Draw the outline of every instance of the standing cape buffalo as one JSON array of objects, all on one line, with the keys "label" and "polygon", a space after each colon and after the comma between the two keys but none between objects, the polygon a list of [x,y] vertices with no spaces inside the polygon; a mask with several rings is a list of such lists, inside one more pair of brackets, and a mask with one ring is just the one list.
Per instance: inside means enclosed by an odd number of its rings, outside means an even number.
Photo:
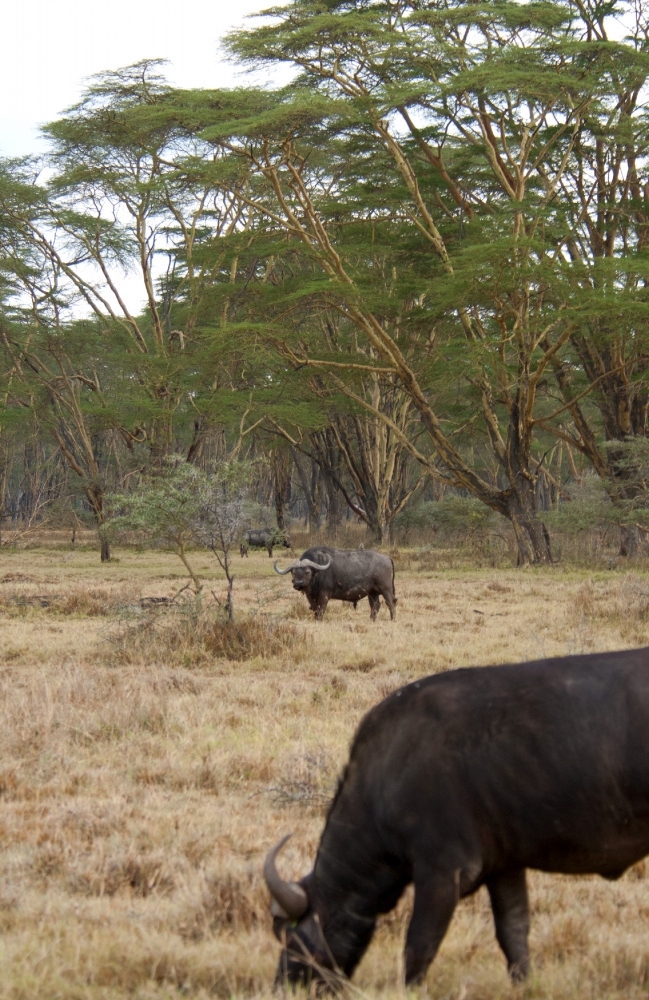
[{"label": "standing cape buffalo", "polygon": [[269,556],[272,559],[273,547],[283,546],[287,548],[291,547],[290,541],[283,531],[279,529],[269,528],[262,528],[260,529],[248,529],[243,535],[240,545],[240,554],[242,558],[247,557],[249,548],[266,548]]},{"label": "standing cape buffalo", "polygon": [[282,575],[291,572],[293,588],[305,593],[317,620],[322,620],[325,610],[330,599],[352,602],[355,608],[359,600],[368,597],[371,611],[371,620],[375,620],[380,606],[380,595],[384,598],[390,612],[391,619],[394,619],[397,600],[394,595],[394,563],[390,557],[372,550],[339,550],[323,546],[318,546],[309,549],[285,570],[279,570],[276,561],[274,567],[276,572]]},{"label": "standing cape buffalo", "polygon": [[371,940],[378,914],[392,910],[408,883],[414,882],[415,898],[405,946],[405,982],[421,982],[445,933],[458,900],[486,884],[491,899],[496,935],[514,979],[527,974],[529,921],[525,868],[576,874],[596,873],[613,880],[649,852],[649,648],[621,652],[584,655],[521,664],[456,670],[417,681],[395,692],[365,715],[352,744],[350,758],[329,811],[312,872],[296,884],[281,881],[274,860],[284,840],[269,853],[263,870],[273,898],[274,931],[286,941],[277,976],[295,983],[334,968],[351,975]]}]

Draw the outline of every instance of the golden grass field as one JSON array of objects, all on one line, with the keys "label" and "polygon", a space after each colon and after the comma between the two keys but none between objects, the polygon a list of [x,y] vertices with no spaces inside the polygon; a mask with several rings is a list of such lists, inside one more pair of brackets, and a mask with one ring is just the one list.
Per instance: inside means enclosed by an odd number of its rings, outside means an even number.
[{"label": "golden grass field", "polygon": [[[456,667],[641,645],[649,641],[649,581],[641,569],[590,572],[559,567],[537,570],[448,568],[454,561],[405,553],[396,556],[398,617],[392,624],[384,606],[375,625],[365,601],[355,610],[332,603],[322,624],[312,622],[285,579],[276,577],[265,552],[237,562],[236,607],[288,625],[286,647],[271,655],[233,662],[207,654],[179,636],[188,620],[161,613],[143,630],[137,608],[140,597],[173,595],[186,581],[173,554],[117,549],[115,560],[102,566],[96,551],[48,547],[0,552],[0,998],[83,1000],[92,998],[269,997],[279,951],[271,932],[261,868],[265,851],[288,830],[296,832],[280,861],[285,875],[296,877],[310,869],[327,803],[356,726],[367,709],[397,686],[423,675]],[[510,986],[493,932],[485,889],[460,905],[424,988],[434,1000],[637,998],[649,995],[649,880],[642,863],[617,882],[531,874],[533,976],[524,987]],[[401,951],[409,899],[384,921],[354,980],[354,991],[369,997],[400,995]],[[212,557],[194,553],[195,566],[218,597],[225,591]]]}]

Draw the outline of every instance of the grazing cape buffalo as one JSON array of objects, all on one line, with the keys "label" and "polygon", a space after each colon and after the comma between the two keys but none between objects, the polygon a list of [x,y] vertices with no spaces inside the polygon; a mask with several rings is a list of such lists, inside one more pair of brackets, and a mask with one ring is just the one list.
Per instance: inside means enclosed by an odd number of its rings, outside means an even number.
[{"label": "grazing cape buffalo", "polygon": [[242,558],[247,557],[249,548],[266,548],[269,555],[272,559],[273,547],[283,546],[290,549],[291,544],[287,535],[279,529],[267,528],[251,529],[244,532],[240,546],[240,554]]},{"label": "grazing cape buffalo", "polygon": [[369,943],[379,914],[392,910],[409,882],[414,882],[415,898],[405,946],[406,983],[422,981],[446,931],[458,900],[487,885],[497,937],[514,980],[527,975],[529,919],[525,868],[572,874],[597,874],[613,880],[649,852],[649,647],[636,650],[558,658],[521,664],[457,670],[420,680],[394,692],[365,716],[352,743],[350,757],[329,811],[312,872],[295,884],[281,880],[274,860],[286,837],[268,854],[263,871],[273,899],[274,931],[285,944],[278,970],[279,981],[301,982],[337,969],[351,976]]},{"label": "grazing cape buffalo", "polygon": [[305,593],[310,607],[314,611],[316,620],[322,620],[329,599],[353,602],[354,608],[361,599],[368,596],[371,612],[371,620],[375,620],[380,606],[380,595],[384,598],[390,612],[391,619],[394,619],[397,600],[394,595],[394,563],[390,557],[372,550],[339,550],[323,546],[318,546],[309,549],[285,570],[280,570],[275,562],[274,567],[276,572],[282,575],[291,572],[293,588]]}]

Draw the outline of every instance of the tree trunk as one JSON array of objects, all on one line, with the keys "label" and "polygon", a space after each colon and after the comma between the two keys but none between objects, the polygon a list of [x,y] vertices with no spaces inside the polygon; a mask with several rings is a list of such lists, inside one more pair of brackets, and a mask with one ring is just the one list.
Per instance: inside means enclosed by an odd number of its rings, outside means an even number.
[{"label": "tree trunk", "polygon": [[274,477],[274,501],[277,526],[281,531],[285,531],[285,506],[286,502],[288,473],[286,458],[283,454],[274,454],[272,461]]},{"label": "tree trunk", "polygon": [[203,417],[199,417],[194,420],[194,431],[193,438],[188,451],[187,460],[187,464],[197,464],[201,456],[205,438],[205,421]]},{"label": "tree trunk", "polygon": [[505,509],[501,511],[511,522],[517,542],[517,565],[538,564],[551,564],[552,560],[549,533],[538,515],[538,498],[537,483],[539,471],[534,476],[530,471],[531,429],[522,416],[523,407],[517,402],[511,408],[504,467],[511,488],[505,491]]},{"label": "tree trunk", "polygon": [[363,504],[366,516],[366,522],[369,528],[373,542],[379,546],[382,544],[384,536],[384,526],[376,495],[373,491],[367,490],[363,498]]},{"label": "tree trunk", "polygon": [[642,547],[642,541],[639,529],[634,525],[620,525],[620,541],[619,556],[624,557],[635,557],[640,554]]},{"label": "tree trunk", "polygon": [[513,493],[509,499],[506,516],[512,525],[517,543],[517,565],[542,564],[552,564],[552,558],[549,534],[544,524],[538,517],[533,503],[527,502],[530,498]]},{"label": "tree trunk", "polygon": [[303,467],[300,457],[295,449],[291,449],[294,463],[297,471],[307,508],[307,521],[306,526],[311,532],[319,529],[320,513],[320,494],[319,483],[320,471],[316,462],[311,460],[310,476],[309,470]]},{"label": "tree trunk", "polygon": [[327,508],[327,533],[332,541],[336,540],[339,532],[342,515],[342,511],[341,494],[332,476],[323,470],[323,478],[324,478],[328,501]]},{"label": "tree trunk", "polygon": [[94,513],[100,538],[101,552],[101,562],[105,562],[110,561],[110,543],[108,538],[105,533],[104,528],[106,522],[105,505],[105,495],[102,487],[97,483],[92,483],[87,486],[84,491]]}]

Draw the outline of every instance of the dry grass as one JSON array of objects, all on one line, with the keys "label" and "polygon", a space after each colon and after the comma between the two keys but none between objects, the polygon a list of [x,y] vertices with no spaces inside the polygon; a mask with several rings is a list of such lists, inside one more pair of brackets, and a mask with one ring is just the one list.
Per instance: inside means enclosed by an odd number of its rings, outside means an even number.
[{"label": "dry grass", "polygon": [[[121,550],[116,561],[102,567],[95,552],[36,548],[0,557],[0,999],[21,1000],[198,997],[268,997],[278,950],[269,926],[260,866],[267,847],[288,830],[296,831],[281,862],[287,875],[306,872],[314,855],[327,803],[355,727],[365,711],[394,687],[417,676],[458,666],[635,645],[649,641],[649,580],[641,574],[571,572],[560,568],[537,571],[444,569],[407,556],[397,560],[398,620],[391,624],[384,608],[373,626],[365,601],[355,610],[332,603],[322,624],[314,623],[263,553],[237,563],[236,597],[243,622],[253,613],[257,639],[235,644],[236,660],[199,642],[173,640],[173,614],[154,612],[158,625],[124,656],[115,632],[150,615],[139,605],[142,597],[171,597],[183,584],[172,556]],[[520,998],[635,1000],[649,993],[649,953],[644,924],[649,911],[645,868],[642,864],[617,882],[531,875],[533,979],[524,989],[509,986],[484,892],[460,905],[426,987],[433,1000],[514,1000]],[[399,983],[400,955],[411,896],[384,920],[354,982],[369,996],[403,996]],[[220,598],[224,589],[215,565],[198,555],[198,569]],[[268,635],[282,637],[275,648]]]},{"label": "dry grass", "polygon": [[573,617],[576,621],[602,624],[614,627],[624,638],[641,644],[644,640],[649,622],[649,580],[634,573],[629,573],[619,577],[594,580],[590,578],[585,580],[575,596],[573,604]]},{"label": "dry grass", "polygon": [[221,606],[203,598],[190,597],[179,602],[159,603],[160,598],[143,598],[138,605],[125,607],[104,635],[114,648],[113,662],[124,664],[163,659],[168,664],[188,666],[209,665],[217,658],[235,661],[291,656],[295,659],[305,658],[309,647],[309,639],[304,630],[283,619],[277,620],[250,612],[238,615],[234,621],[227,621]]}]

